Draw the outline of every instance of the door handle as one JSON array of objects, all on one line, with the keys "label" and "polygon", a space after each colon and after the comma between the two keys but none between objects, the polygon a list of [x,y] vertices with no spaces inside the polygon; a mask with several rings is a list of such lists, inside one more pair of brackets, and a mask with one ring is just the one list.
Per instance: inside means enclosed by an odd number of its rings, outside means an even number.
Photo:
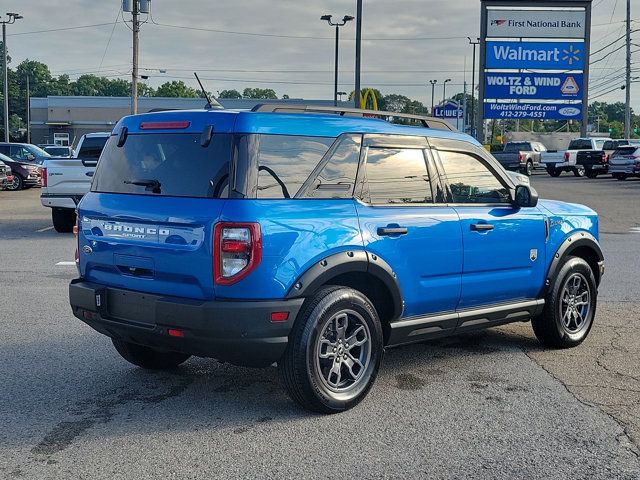
[{"label": "door handle", "polygon": [[397,235],[404,235],[408,233],[408,229],[405,227],[378,227],[377,232],[378,236]]},{"label": "door handle", "polygon": [[470,225],[472,231],[489,231],[494,229],[494,226],[491,224],[481,223],[479,224],[471,224],[471,227]]}]

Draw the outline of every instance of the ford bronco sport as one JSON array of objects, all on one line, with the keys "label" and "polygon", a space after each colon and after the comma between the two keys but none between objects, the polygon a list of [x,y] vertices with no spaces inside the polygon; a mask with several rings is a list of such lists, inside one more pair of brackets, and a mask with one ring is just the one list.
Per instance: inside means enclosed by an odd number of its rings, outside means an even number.
[{"label": "ford bronco sport", "polygon": [[598,215],[584,206],[540,200],[524,177],[508,173],[472,137],[452,131],[440,120],[410,116],[422,126],[400,125],[352,111],[305,107],[286,112],[263,106],[248,113],[217,110],[160,112],[126,117],[115,126],[95,173],[91,190],[79,203],[77,232],[79,277],[70,283],[70,303],[75,316],[111,339],[119,354],[134,365],[150,369],[170,369],[195,355],[246,366],[268,366],[276,362],[290,397],[308,410],[331,413],[351,408],[365,397],[377,376],[384,349],[517,321],[531,320],[535,334],[544,345],[559,348],[576,346],[584,340],[593,325],[598,285],[603,273],[603,256],[598,243]]}]

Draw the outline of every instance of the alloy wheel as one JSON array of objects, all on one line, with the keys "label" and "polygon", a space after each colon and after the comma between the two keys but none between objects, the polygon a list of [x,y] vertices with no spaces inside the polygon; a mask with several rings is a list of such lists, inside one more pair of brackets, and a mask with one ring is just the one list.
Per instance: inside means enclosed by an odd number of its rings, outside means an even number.
[{"label": "alloy wheel", "polygon": [[561,319],[564,327],[569,334],[575,334],[588,327],[588,322],[591,306],[591,292],[586,278],[580,273],[574,273],[566,279],[561,295],[560,310]]}]

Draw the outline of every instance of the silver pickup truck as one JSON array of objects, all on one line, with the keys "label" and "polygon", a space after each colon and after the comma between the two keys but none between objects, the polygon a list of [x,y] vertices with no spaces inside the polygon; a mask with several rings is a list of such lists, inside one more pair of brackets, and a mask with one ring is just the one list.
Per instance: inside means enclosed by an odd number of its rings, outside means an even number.
[{"label": "silver pickup truck", "polygon": [[563,171],[571,171],[575,176],[580,177],[585,176],[586,171],[584,166],[577,163],[578,152],[584,151],[595,150],[602,151],[605,141],[612,140],[609,138],[577,138],[570,141],[568,148],[565,150],[551,150],[542,154],[541,162],[542,166],[546,168],[548,174],[554,177],[560,176]]},{"label": "silver pickup truck", "polygon": [[71,158],[65,157],[51,157],[46,159],[42,166],[42,179],[41,204],[52,209],[52,220],[55,230],[59,232],[71,232],[75,223],[75,210],[78,203],[89,190],[98,160],[104,146],[110,135],[109,131],[85,134],[80,140],[76,149],[76,157]]},{"label": "silver pickup truck", "polygon": [[519,172],[531,176],[533,172],[534,168],[538,167],[542,153],[547,151],[546,147],[542,144],[538,142],[514,141],[516,142],[507,142],[504,147],[502,152],[496,152],[492,154],[505,169]]}]

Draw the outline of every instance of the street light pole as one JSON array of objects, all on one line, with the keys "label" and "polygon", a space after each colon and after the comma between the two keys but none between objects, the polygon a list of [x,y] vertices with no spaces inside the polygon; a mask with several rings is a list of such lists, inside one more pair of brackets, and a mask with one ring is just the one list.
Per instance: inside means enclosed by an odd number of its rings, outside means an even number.
[{"label": "street light pole", "polygon": [[356,27],[356,48],[355,71],[355,81],[354,98],[355,108],[360,108],[360,96],[361,84],[361,57],[362,23],[362,16],[363,4],[362,0],[357,0]]},{"label": "street light pole", "polygon": [[444,80],[443,85],[443,100],[442,102],[443,108],[446,101],[446,85],[447,83],[452,81],[453,80],[449,78],[449,79]]},{"label": "street light pole", "polygon": [[435,85],[437,84],[437,80],[430,80],[429,82],[431,85],[431,115],[434,116],[434,101]]},{"label": "street light pole", "polygon": [[337,106],[338,94],[338,84],[339,62],[339,28],[343,26],[348,22],[354,19],[354,16],[345,15],[341,22],[332,22],[332,15],[322,15],[321,20],[327,21],[330,26],[335,27],[335,45],[334,76],[334,106]]},{"label": "street light pole", "polygon": [[479,43],[479,37],[474,41],[468,36],[469,44],[473,45],[472,75],[471,96],[471,112],[470,116],[471,120],[471,136],[475,137],[475,107],[475,84],[476,62],[476,47]]},{"label": "street light pole", "polygon": [[4,133],[4,141],[9,143],[9,106],[8,83],[7,45],[6,40],[6,25],[15,23],[16,20],[23,18],[20,14],[10,12],[6,14],[7,19],[1,21],[2,25],[3,56],[3,65],[4,87],[4,113],[3,117]]}]

